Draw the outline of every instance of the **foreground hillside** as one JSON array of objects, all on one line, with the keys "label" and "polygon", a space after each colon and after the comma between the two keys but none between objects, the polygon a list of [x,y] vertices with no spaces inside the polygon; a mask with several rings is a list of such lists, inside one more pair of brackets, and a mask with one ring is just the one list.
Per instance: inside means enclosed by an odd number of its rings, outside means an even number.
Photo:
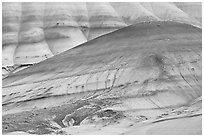
[{"label": "foreground hillside", "polygon": [[15,132],[20,134],[20,131],[26,132],[30,134],[201,134],[202,98],[202,65],[201,61],[202,55],[202,29],[190,25],[173,22],[158,22],[141,23],[127,27],[97,38],[39,63],[28,68],[11,75],[3,80],[2,105],[3,103],[3,133]]}]

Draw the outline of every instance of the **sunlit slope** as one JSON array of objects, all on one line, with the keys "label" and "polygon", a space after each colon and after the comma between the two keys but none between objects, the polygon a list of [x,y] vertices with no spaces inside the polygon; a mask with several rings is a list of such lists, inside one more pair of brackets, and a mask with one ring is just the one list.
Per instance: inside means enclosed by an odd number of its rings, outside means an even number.
[{"label": "sunlit slope", "polygon": [[199,11],[202,11],[202,3],[198,2],[187,2],[189,3],[180,2],[176,3],[178,2],[174,3],[177,7],[189,15],[189,16],[194,18],[201,23],[202,23],[202,12]]}]

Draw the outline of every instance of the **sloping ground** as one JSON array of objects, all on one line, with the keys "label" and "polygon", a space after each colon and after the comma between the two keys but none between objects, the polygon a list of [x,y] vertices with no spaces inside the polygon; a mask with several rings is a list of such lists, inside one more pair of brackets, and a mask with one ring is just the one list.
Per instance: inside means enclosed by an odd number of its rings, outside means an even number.
[{"label": "sloping ground", "polygon": [[[201,29],[190,25],[173,22],[151,22],[149,23],[141,23],[121,29],[106,35],[97,38],[32,66],[9,76],[3,80],[2,105],[3,103],[3,133],[18,131],[24,131],[33,134],[71,134],[73,130],[70,126],[76,126],[77,132],[84,129],[88,135],[94,130],[87,131],[85,127],[90,127],[87,125],[93,125],[97,127],[110,129],[113,134],[137,134],[137,132],[127,131],[128,127],[132,125],[142,124],[145,121],[154,125],[155,121],[161,122],[167,119],[172,119],[184,117],[197,117],[201,120],[202,108],[202,84],[202,73],[201,68],[202,48]],[[122,130],[118,133],[118,128],[114,129],[122,124],[126,120],[126,131]],[[201,128],[200,124],[194,123],[199,131],[196,134],[201,134]],[[98,134],[108,134],[110,130],[104,130]],[[193,129],[188,131],[195,135],[195,129]],[[151,129],[147,134],[153,133]],[[191,122],[187,127],[191,128]],[[180,121],[175,120],[178,124]],[[67,125],[70,128],[66,129]],[[152,129],[160,127],[157,126]],[[170,132],[163,132],[170,134]]]},{"label": "sloping ground", "polygon": [[[201,3],[104,3],[99,3],[3,3],[2,9],[3,15],[2,22],[3,42],[3,64],[4,70],[9,66],[27,64],[31,64],[39,62],[60,53],[70,49],[85,42],[97,37],[111,32],[129,25],[144,22],[164,20],[180,22],[189,24],[201,27],[201,22],[202,18],[201,13]],[[4,75],[10,71],[5,71],[4,71]]]},{"label": "sloping ground", "polygon": [[202,9],[201,3],[197,2],[191,2],[185,3],[183,2],[181,3],[177,2],[179,3],[174,3],[177,7],[183,11],[191,17],[195,18],[197,20],[201,23],[202,23],[202,12],[200,12]]}]

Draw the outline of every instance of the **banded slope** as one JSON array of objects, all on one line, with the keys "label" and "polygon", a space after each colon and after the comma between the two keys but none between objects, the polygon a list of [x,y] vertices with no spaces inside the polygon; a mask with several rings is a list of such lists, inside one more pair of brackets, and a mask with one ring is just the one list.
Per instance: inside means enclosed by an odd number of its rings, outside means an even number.
[{"label": "banded slope", "polygon": [[[97,113],[99,119],[104,112],[111,117],[105,122],[106,126],[114,122],[111,120],[119,121],[123,119],[131,119],[131,121],[136,123],[146,120],[160,120],[169,115],[173,117],[196,114],[200,115],[201,111],[202,93],[202,65],[201,61],[202,55],[202,29],[186,24],[171,22],[157,22],[140,23],[130,26],[124,28],[97,38],[55,56],[9,76],[3,80],[2,105],[3,103],[3,132],[22,131],[37,134],[41,134],[52,133],[56,131],[49,130],[55,122],[55,128],[60,129],[69,126],[92,124],[104,124],[104,121],[93,120]],[[27,121],[26,126],[18,125],[23,122],[25,117],[29,117],[32,113],[37,114]],[[6,124],[9,120],[13,126],[8,128]],[[14,122],[10,121],[11,118],[19,122]],[[45,123],[45,127],[40,124]],[[201,127],[196,128],[200,131]],[[194,105],[196,109],[192,109]]]},{"label": "banded slope", "polygon": [[[201,27],[201,3],[3,3],[2,16],[3,14],[2,23],[2,30],[3,34],[2,39],[3,39],[2,58],[3,74],[6,74],[11,71],[17,71],[20,65],[28,66],[46,59],[83,43],[97,37],[108,33],[132,24],[143,22],[155,21],[168,20],[190,24]],[[195,6],[187,6],[192,4]]]}]

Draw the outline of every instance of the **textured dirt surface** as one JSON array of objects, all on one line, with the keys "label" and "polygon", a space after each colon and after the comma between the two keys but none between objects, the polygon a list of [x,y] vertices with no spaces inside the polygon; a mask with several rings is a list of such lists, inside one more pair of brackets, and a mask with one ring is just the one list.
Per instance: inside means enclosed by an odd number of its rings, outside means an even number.
[{"label": "textured dirt surface", "polygon": [[[202,108],[202,65],[201,61],[202,55],[202,29],[190,25],[173,22],[147,22],[127,27],[85,43],[30,67],[10,75],[3,80],[2,102],[3,116],[3,134],[27,133],[32,134],[177,134],[201,134],[201,130]],[[181,123],[186,125],[184,127],[179,124]],[[157,131],[160,127],[164,130]],[[184,128],[186,132],[181,133]]]}]

